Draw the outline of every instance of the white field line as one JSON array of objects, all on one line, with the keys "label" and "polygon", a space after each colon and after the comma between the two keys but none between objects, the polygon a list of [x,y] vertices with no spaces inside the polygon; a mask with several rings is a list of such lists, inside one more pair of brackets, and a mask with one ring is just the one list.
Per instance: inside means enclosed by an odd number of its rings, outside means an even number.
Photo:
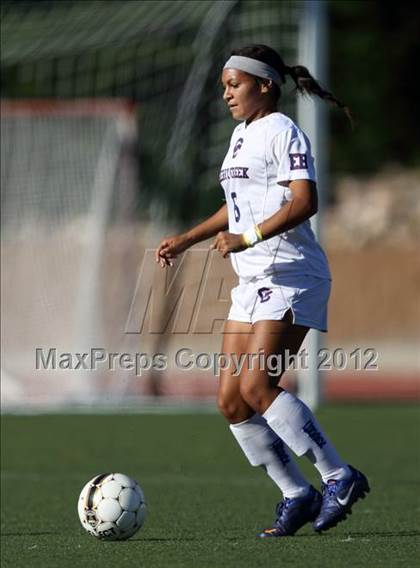
[{"label": "white field line", "polygon": [[167,415],[218,414],[217,404],[213,399],[209,401],[185,402],[177,402],[165,400],[134,402],[130,404],[119,404],[75,405],[67,405],[29,406],[3,407],[1,415],[21,415],[28,416],[51,415],[72,415],[76,414],[89,415],[135,415],[139,414],[150,415]]},{"label": "white field line", "polygon": [[[245,475],[226,477],[226,475],[202,476],[188,475],[164,473],[165,474],[140,476],[138,479],[141,486],[154,485],[161,485],[166,482],[182,484],[193,484],[200,485],[212,483],[218,485],[222,484],[236,486],[243,486],[270,483],[268,479],[262,478],[258,475]],[[64,474],[59,473],[55,474],[51,473],[43,474],[35,472],[21,472],[4,470],[1,474],[2,482],[21,482],[19,481],[34,482],[69,481],[80,481],[81,484],[85,483],[87,478],[93,474],[80,473]]]}]

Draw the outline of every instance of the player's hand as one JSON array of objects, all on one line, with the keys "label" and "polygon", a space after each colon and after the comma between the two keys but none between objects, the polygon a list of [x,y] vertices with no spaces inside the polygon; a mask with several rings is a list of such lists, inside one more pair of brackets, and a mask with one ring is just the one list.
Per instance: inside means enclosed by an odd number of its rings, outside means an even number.
[{"label": "player's hand", "polygon": [[167,266],[173,266],[173,261],[176,257],[187,249],[190,245],[188,238],[184,235],[177,235],[179,236],[174,236],[163,239],[159,246],[156,250],[155,257],[156,262],[163,268]]},{"label": "player's hand", "polygon": [[210,248],[216,250],[221,253],[225,259],[231,252],[239,252],[248,248],[241,234],[234,234],[224,231],[217,234],[214,242]]}]

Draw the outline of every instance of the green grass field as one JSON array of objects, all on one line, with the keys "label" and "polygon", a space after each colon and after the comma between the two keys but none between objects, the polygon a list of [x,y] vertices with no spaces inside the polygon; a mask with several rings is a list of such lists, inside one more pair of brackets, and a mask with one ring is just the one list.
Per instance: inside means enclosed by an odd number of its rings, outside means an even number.
[{"label": "green grass field", "polygon": [[[383,567],[416,566],[419,556],[419,442],[420,416],[418,408],[413,406],[349,406],[325,407],[319,414],[322,424],[347,460],[362,469],[370,479],[372,491],[367,499],[355,505],[352,517],[321,537],[305,526],[295,537],[260,542],[255,536],[259,528],[271,523],[278,492],[261,469],[249,466],[223,420],[215,415],[143,415],[5,416],[2,420],[2,566],[25,567],[159,567],[192,566],[231,567],[278,566],[309,567],[379,566]],[[129,541],[103,543],[88,536],[80,526],[76,510],[77,498],[84,483],[94,475],[106,471],[122,471],[138,479],[144,490],[149,508],[148,517],[142,530]],[[304,470],[315,484],[319,484],[313,467],[301,461]]]}]

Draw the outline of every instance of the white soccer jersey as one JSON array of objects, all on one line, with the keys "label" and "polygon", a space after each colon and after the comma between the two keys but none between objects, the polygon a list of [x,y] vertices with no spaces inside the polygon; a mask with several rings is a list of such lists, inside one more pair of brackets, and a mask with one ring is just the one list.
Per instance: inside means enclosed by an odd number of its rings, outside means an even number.
[{"label": "white soccer jersey", "polygon": [[[305,179],[316,181],[314,163],[308,139],[292,120],[278,111],[252,122],[248,125],[244,122],[235,128],[220,173],[220,181],[225,193],[229,216],[229,232],[237,234],[241,234],[254,225],[260,223],[277,212],[284,203],[292,198],[292,194],[287,185],[288,180]],[[317,242],[311,228],[309,219],[294,228],[260,243],[239,253],[231,253],[232,266],[242,282],[276,273],[279,278],[297,276],[306,274],[326,278],[331,278],[326,257],[322,249]]]}]

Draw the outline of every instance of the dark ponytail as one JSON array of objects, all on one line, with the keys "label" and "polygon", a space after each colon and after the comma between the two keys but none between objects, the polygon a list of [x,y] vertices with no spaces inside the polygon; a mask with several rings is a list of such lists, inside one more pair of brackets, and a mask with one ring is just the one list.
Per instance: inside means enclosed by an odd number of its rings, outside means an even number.
[{"label": "dark ponytail", "polygon": [[[259,60],[273,67],[285,81],[285,76],[290,76],[294,82],[298,93],[302,95],[317,96],[335,106],[343,110],[348,118],[353,129],[354,122],[349,108],[338,99],[330,92],[324,89],[310,73],[306,67],[298,65],[289,67],[285,64],[280,56],[274,49],[262,44],[254,44],[238,49],[232,51],[232,55],[239,55]],[[276,85],[273,85],[273,95],[277,102],[281,95],[280,88]]]},{"label": "dark ponytail", "polygon": [[349,108],[338,99],[330,92],[324,89],[312,75],[311,75],[306,67],[299,65],[294,66],[284,66],[284,75],[289,75],[295,83],[296,89],[300,94],[312,96],[315,95],[335,106],[343,110],[348,118],[353,129],[354,126],[354,121]]}]

